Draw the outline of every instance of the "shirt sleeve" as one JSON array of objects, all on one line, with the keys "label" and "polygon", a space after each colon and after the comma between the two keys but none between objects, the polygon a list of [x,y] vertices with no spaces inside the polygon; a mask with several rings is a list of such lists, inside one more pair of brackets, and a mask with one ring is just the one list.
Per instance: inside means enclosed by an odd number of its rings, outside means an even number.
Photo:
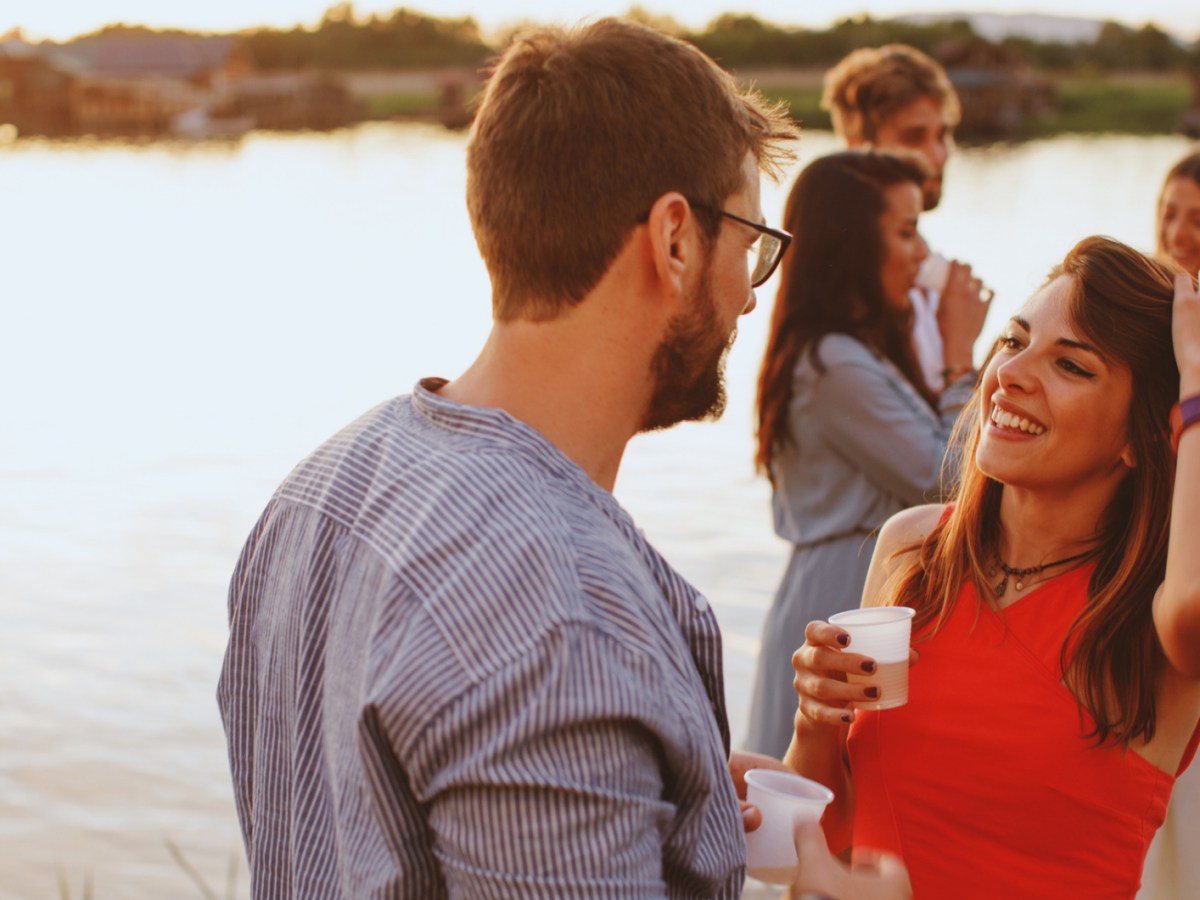
[{"label": "shirt sleeve", "polygon": [[489,676],[430,718],[422,733],[400,748],[419,800],[426,806],[436,856],[451,897],[666,897],[663,845],[675,819],[675,808],[663,799],[666,742],[661,731],[678,717],[657,700],[655,686],[663,678],[654,660],[630,649],[591,625],[570,623],[545,634],[513,663]]},{"label": "shirt sleeve", "polygon": [[882,489],[911,505],[941,499],[957,477],[959,451],[947,452],[955,421],[974,388],[973,378],[962,378],[949,385],[939,398],[939,409],[935,412],[917,405],[924,402],[915,394],[903,393],[895,379],[902,377],[872,358],[831,360],[820,377],[811,402],[828,444]]}]

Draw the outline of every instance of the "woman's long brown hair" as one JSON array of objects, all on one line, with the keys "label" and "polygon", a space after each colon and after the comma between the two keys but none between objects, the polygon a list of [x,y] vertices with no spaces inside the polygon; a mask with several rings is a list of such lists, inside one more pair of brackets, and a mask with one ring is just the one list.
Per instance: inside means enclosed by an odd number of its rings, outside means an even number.
[{"label": "woman's long brown hair", "polygon": [[[1070,318],[1108,363],[1129,369],[1134,387],[1126,427],[1136,463],[1118,487],[1099,524],[1096,567],[1089,581],[1086,606],[1073,625],[1061,655],[1065,681],[1096,725],[1089,733],[1097,742],[1151,740],[1156,730],[1155,689],[1165,663],[1152,622],[1152,599],[1165,574],[1174,466],[1168,424],[1169,412],[1179,392],[1179,374],[1174,359],[1171,331],[1174,269],[1108,238],[1092,237],[1079,242],[1049,277],[1065,275],[1073,279]],[[900,553],[916,550],[889,581],[889,603],[916,607],[915,630],[929,623],[933,632],[949,617],[963,584],[970,579],[985,602],[992,597],[986,574],[1000,539],[999,507],[1003,486],[980,471],[974,461],[981,428],[980,404],[991,402],[977,392],[957,423],[965,451],[960,480],[950,511],[919,546],[903,548]]]},{"label": "woman's long brown hair", "polygon": [[821,365],[816,349],[820,339],[831,332],[851,335],[891,361],[932,408],[937,401],[923,379],[911,338],[911,311],[892,310],[884,296],[881,279],[884,256],[879,220],[886,207],[885,190],[908,181],[921,187],[928,175],[921,160],[878,152],[846,151],[818,158],[803,170],[788,197],[784,227],[794,235],[784,262],[757,388],[758,417],[756,469],[770,476],[770,462],[779,447],[798,437],[790,433],[788,411],[792,396],[792,376],[802,352],[812,352],[819,371]]}]

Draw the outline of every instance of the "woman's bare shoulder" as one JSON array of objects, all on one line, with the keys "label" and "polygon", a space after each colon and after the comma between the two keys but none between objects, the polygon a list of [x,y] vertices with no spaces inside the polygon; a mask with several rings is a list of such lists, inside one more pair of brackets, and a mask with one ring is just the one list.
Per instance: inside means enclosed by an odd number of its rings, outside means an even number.
[{"label": "woman's bare shoulder", "polygon": [[915,549],[936,526],[946,510],[946,504],[933,504],[909,508],[893,515],[881,528],[864,588],[862,606],[878,606],[886,601],[888,581],[910,556]]},{"label": "woman's bare shoulder", "polygon": [[890,554],[905,547],[920,543],[935,528],[947,509],[947,504],[928,504],[909,508],[895,514],[887,520],[881,529],[877,543],[878,550],[884,553]]}]

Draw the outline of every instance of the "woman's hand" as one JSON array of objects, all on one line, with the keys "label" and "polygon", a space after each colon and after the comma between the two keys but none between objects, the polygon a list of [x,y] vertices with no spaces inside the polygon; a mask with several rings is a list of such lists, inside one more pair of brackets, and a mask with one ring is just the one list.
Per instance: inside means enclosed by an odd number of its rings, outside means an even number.
[{"label": "woman's hand", "polygon": [[799,876],[788,893],[789,900],[899,900],[910,900],[913,894],[907,871],[899,858],[889,854],[871,851],[855,852],[854,866],[847,866],[831,854],[819,827],[810,822],[797,826],[795,841],[799,863]]},{"label": "woman's hand", "polygon": [[[824,621],[816,620],[808,623],[805,632],[806,643],[793,654],[794,688],[798,696],[794,735],[784,759],[792,770],[829,788],[835,796],[822,818],[822,825],[831,847],[838,852],[850,846],[853,830],[854,791],[844,752],[848,726],[855,719],[855,711],[848,705],[855,701],[871,701],[879,698],[879,686],[871,684],[850,684],[847,677],[852,674],[870,675],[876,671],[875,660],[854,651],[850,635],[843,629]],[[915,657],[910,650],[910,661]]]},{"label": "woman's hand", "polygon": [[939,330],[942,334],[945,364],[950,369],[972,368],[973,364],[973,350],[975,342],[982,330],[992,300],[992,291],[984,287],[980,279],[974,276],[970,266],[953,261],[940,299],[937,314]]},{"label": "woman's hand", "polygon": [[1200,294],[1197,290],[1193,275],[1177,274],[1175,282],[1175,295],[1172,318],[1172,330],[1175,355],[1181,377],[1181,396],[1190,396],[1200,392]]},{"label": "woman's hand", "polygon": [[875,661],[869,657],[853,652],[848,632],[822,620],[813,620],[805,628],[805,643],[793,655],[794,687],[799,699],[799,715],[816,726],[844,726],[854,721],[854,710],[847,707],[853,701],[878,699],[879,689],[876,685],[848,684],[847,675],[852,673],[869,675],[875,673]]}]

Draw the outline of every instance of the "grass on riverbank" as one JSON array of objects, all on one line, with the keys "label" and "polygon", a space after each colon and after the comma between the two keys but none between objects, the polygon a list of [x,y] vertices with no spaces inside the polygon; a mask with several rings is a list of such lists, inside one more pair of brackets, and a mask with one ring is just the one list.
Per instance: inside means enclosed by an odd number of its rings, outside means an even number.
[{"label": "grass on riverbank", "polygon": [[[1191,101],[1191,88],[1185,75],[1111,77],[1068,76],[1056,79],[1062,107],[1056,115],[1026,119],[1015,137],[1019,140],[1048,137],[1065,133],[1123,133],[1141,135],[1174,133]],[[829,114],[820,108],[821,86],[811,78],[791,79],[779,74],[776,80],[766,77],[756,79],[756,86],[770,99],[784,101],[803,128],[828,131],[832,127]],[[409,88],[361,92],[360,96],[370,119],[436,119],[441,112],[437,90]]]},{"label": "grass on riverbank", "polygon": [[1057,80],[1062,110],[1057,117],[1026,121],[1021,134],[1021,138],[1046,137],[1061,133],[1126,133],[1138,135],[1173,133],[1191,104],[1191,87],[1184,76],[1173,78],[1151,79],[1104,79],[1072,77]]},{"label": "grass on riverbank", "polygon": [[[1048,137],[1065,133],[1125,133],[1137,135],[1173,133],[1191,102],[1191,87],[1184,75],[1158,78],[1131,77],[1127,79],[1078,76],[1057,79],[1061,107],[1058,114],[1040,118],[1026,118],[1016,138],[1021,139]],[[819,86],[789,86],[764,83],[758,86],[768,97],[785,101],[803,127],[826,130],[832,127],[829,115],[819,105],[821,90]]]},{"label": "grass on riverbank", "polygon": [[369,93],[362,96],[367,118],[372,120],[413,117],[429,117],[435,115],[439,108],[439,98],[436,91],[388,91],[390,92]]},{"label": "grass on riverbank", "polygon": [[[204,900],[235,900],[238,894],[238,874],[242,864],[243,857],[237,852],[231,853],[226,874],[225,891],[223,897],[216,892],[178,846],[169,838],[164,838],[164,844],[175,863],[191,882]],[[95,885],[92,873],[88,870],[83,877],[80,900],[95,900]],[[67,873],[60,868],[58,875],[58,888],[60,900],[73,900]]]}]

